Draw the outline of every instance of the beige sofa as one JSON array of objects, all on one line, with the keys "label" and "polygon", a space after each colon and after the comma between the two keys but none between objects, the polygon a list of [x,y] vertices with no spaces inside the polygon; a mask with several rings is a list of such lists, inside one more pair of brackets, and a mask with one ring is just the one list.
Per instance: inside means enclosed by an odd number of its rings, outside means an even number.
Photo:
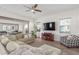
[{"label": "beige sofa", "polygon": [[25,38],[23,33],[18,33],[15,35],[10,35],[7,37],[11,40],[16,41],[21,41],[25,43],[30,43],[34,42],[34,39],[32,38],[26,37]]},{"label": "beige sofa", "polygon": [[[1,55],[58,55],[61,54],[62,51],[60,49],[57,48],[52,46],[49,46],[50,45],[45,44],[39,47],[33,47],[29,45],[24,43],[24,42],[21,41],[16,39],[16,36],[13,35],[13,36],[11,35],[11,36],[9,36],[8,38],[7,37],[3,37],[0,39],[0,53]],[[9,39],[8,39],[9,38]]]}]

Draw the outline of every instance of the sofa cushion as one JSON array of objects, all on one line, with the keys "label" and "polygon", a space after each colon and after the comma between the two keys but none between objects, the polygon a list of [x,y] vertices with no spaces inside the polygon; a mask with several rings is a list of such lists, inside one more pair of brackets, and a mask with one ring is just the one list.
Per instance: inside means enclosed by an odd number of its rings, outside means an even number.
[{"label": "sofa cushion", "polygon": [[5,47],[7,44],[10,40],[6,37],[5,37],[1,39],[1,42]]},{"label": "sofa cushion", "polygon": [[25,38],[21,38],[17,40],[24,42],[25,42],[29,39]]},{"label": "sofa cushion", "polygon": [[0,43],[0,55],[7,55],[8,54],[7,51],[6,51],[4,46]]},{"label": "sofa cushion", "polygon": [[19,48],[19,44],[15,43],[17,42],[10,41],[7,45],[6,48],[8,52],[11,52]]},{"label": "sofa cushion", "polygon": [[18,44],[21,45],[25,45],[25,43],[21,41],[17,40],[18,41],[14,41]]},{"label": "sofa cushion", "polygon": [[16,35],[11,35],[7,37],[9,38],[9,39],[13,41],[17,40],[17,39]]}]

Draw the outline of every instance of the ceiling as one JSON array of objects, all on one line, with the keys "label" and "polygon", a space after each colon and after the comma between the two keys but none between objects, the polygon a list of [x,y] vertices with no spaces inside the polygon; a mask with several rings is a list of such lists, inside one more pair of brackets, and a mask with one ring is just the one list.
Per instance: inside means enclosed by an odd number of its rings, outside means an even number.
[{"label": "ceiling", "polygon": [[[29,10],[23,6],[25,5],[23,4],[0,4],[0,7],[14,14],[17,14],[18,15],[27,17],[32,18],[37,18],[35,19],[43,17],[57,13],[64,11],[73,9],[78,8],[79,8],[79,4],[40,4],[39,3],[38,8],[42,10],[42,12],[41,13],[37,12],[34,14],[31,12],[26,12],[26,10]],[[31,7],[33,5],[31,4],[25,4],[26,6]]]}]

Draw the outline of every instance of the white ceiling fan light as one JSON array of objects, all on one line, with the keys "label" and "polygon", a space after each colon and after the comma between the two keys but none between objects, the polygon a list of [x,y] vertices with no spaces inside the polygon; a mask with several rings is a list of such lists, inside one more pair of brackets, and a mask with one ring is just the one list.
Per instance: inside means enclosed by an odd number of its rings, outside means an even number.
[{"label": "white ceiling fan light", "polygon": [[30,11],[33,13],[35,13],[35,11],[33,10]]}]

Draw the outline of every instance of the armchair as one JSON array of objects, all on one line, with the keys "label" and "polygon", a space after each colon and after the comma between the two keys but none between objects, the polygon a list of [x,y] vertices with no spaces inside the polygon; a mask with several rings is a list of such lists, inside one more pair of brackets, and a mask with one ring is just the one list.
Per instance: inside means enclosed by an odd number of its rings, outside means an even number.
[{"label": "armchair", "polygon": [[74,35],[70,35],[68,36],[64,36],[60,38],[60,40],[61,44],[62,44],[68,47],[79,47],[79,36]]}]

